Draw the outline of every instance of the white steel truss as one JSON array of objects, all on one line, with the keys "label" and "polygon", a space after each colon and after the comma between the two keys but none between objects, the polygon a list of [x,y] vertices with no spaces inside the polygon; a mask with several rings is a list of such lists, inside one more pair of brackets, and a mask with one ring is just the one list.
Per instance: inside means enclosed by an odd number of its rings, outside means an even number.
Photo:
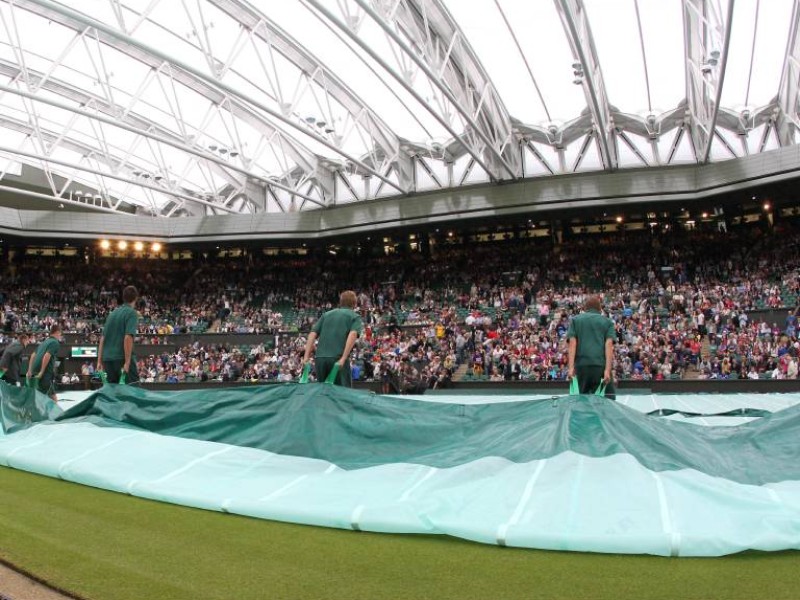
[{"label": "white steel truss", "polygon": [[557,0],[557,6],[576,62],[573,65],[577,78],[583,79],[583,87],[598,139],[603,163],[608,170],[615,170],[618,166],[617,155],[614,134],[613,121],[600,65],[585,7],[581,0]]},{"label": "white steel truss", "polygon": [[[96,210],[168,216],[295,211],[473,184],[587,171],[726,160],[800,142],[800,0],[780,0],[791,9],[782,69],[773,100],[754,106],[723,105],[734,18],[742,3],[731,0],[663,0],[679,3],[683,29],[684,100],[637,115],[616,108],[612,76],[604,77],[602,40],[590,17],[593,0],[552,0],[570,56],[546,57],[572,71],[586,109],[566,119],[529,124],[510,114],[485,60],[485,46],[473,42],[451,0],[286,0],[365,70],[423,135],[406,136],[397,119],[337,63],[279,18],[282,4],[235,0],[76,0],[70,5],[52,0],[0,0],[0,126],[8,138],[0,147],[0,183],[15,183],[13,163],[41,172],[42,198],[81,204]],[[493,1],[524,67],[519,76],[533,82],[539,102],[558,107],[537,73],[542,66],[525,54],[521,27],[536,31],[538,23],[511,22],[508,0]],[[49,45],[31,35],[33,19],[44,28],[50,23],[68,36],[55,36]],[[640,47],[631,51],[645,55],[644,34],[639,20]],[[752,77],[756,48],[755,29],[749,63]],[[647,91],[650,106],[650,86],[659,71],[650,69]]]},{"label": "white steel truss", "polygon": [[691,130],[697,162],[702,163],[708,162],[714,137],[726,67],[732,26],[732,19],[735,0],[729,0],[728,13],[723,15],[719,0],[683,0],[685,37],[686,84],[688,116],[691,120]]},{"label": "white steel truss", "polygon": [[781,77],[777,103],[779,110],[776,115],[776,126],[781,145],[789,145],[795,143],[795,136],[800,128],[800,0],[795,0],[793,4],[789,37]]}]

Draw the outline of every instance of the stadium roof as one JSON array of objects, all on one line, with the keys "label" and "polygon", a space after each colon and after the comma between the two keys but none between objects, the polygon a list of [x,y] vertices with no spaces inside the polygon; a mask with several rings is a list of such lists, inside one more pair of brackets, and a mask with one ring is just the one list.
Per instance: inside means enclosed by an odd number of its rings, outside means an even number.
[{"label": "stadium roof", "polygon": [[365,200],[475,184],[573,173],[728,160],[798,143],[800,77],[799,0],[218,0],[0,0],[0,174],[0,192],[44,180],[44,192],[29,192],[29,197],[104,211],[170,216],[302,211]]}]

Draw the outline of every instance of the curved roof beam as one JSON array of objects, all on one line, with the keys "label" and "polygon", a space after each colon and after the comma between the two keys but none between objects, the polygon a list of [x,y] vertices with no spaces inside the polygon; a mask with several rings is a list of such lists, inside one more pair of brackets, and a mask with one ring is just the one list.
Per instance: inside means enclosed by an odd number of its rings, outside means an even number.
[{"label": "curved roof beam", "polygon": [[80,201],[76,201],[69,198],[63,198],[56,196],[50,196],[45,194],[11,186],[0,185],[0,191],[7,192],[17,195],[25,196],[61,204],[74,206],[89,210],[117,215],[122,214],[117,210],[111,208],[89,204]]},{"label": "curved roof beam", "polygon": [[[448,100],[468,125],[468,129],[484,143],[485,161],[490,163],[489,174],[496,179],[514,179],[521,175],[520,156],[512,133],[511,120],[491,81],[465,36],[440,0],[396,0],[388,10],[376,10],[365,0],[354,1],[382,28],[390,39],[423,71],[430,81]],[[413,48],[402,39],[399,30],[413,41]],[[463,144],[465,136],[460,136]]]},{"label": "curved roof beam", "polygon": [[[231,177],[230,171],[238,172],[246,177],[298,196],[320,206],[324,206],[319,201],[302,193],[291,187],[273,179],[250,171],[185,143],[182,137],[120,107],[108,104],[104,99],[89,94],[64,82],[49,78],[41,83],[41,88],[84,105],[93,105],[98,112],[93,112],[82,109],[28,92],[11,86],[0,84],[0,92],[12,94],[64,110],[83,117],[119,128],[160,143],[164,143],[204,161],[212,167],[216,167],[215,171],[234,185],[243,185],[244,181]],[[13,76],[14,72],[19,72],[18,68],[0,60],[0,74]],[[28,69],[30,75],[35,82],[39,75],[34,71]],[[99,112],[117,116],[113,118],[101,116]],[[149,130],[154,130],[159,133],[153,133]]]},{"label": "curved roof beam", "polygon": [[684,54],[686,69],[686,95],[688,103],[688,115],[691,119],[690,133],[698,163],[707,163],[709,158],[719,111],[719,106],[724,80],[735,0],[729,0],[727,16],[724,21],[717,0],[683,0],[684,32]]},{"label": "curved roof beam", "polygon": [[[246,94],[219,80],[208,76],[192,66],[86,15],[51,0],[16,0],[15,5],[77,31],[83,31],[87,26],[95,30],[100,41],[153,68],[157,68],[166,63],[172,66],[173,76],[183,84],[219,104],[226,99],[232,103],[242,101],[255,107],[272,118],[313,139],[402,193],[407,193],[406,189],[323,137],[307,129],[295,121]],[[290,137],[284,132],[280,130],[285,137]]]},{"label": "curved roof beam", "polygon": [[[327,196],[333,197],[333,174],[321,166],[316,155],[295,139],[273,125],[247,105],[195,80],[191,75],[177,70],[170,70],[165,76],[177,81],[216,104],[222,106],[235,117],[248,124],[268,139],[274,138],[274,143],[305,172],[311,174]],[[24,69],[26,81],[31,89],[37,90],[42,88],[79,102],[81,98],[92,100],[97,109],[117,119],[121,119],[140,129],[157,129],[167,136],[174,137],[176,141],[185,141],[183,134],[177,134],[149,120],[136,116],[130,108],[110,104],[104,99],[90,95],[63,82],[52,82],[51,72],[40,74],[27,67]],[[166,63],[156,60],[144,60],[143,63],[152,69],[151,73],[160,74],[164,69]],[[240,171],[255,179],[275,182],[256,173],[236,168],[235,165],[227,164],[229,168]],[[92,28],[86,27],[76,35],[81,36]],[[18,74],[22,72],[21,66],[13,65]],[[11,76],[7,67],[0,67]],[[36,55],[41,60],[50,60],[45,57]],[[212,161],[215,157],[208,155],[206,159]],[[221,173],[222,169],[216,169],[224,177],[230,177]],[[27,49],[21,48],[18,50],[27,53]],[[25,0],[21,0],[16,4],[24,4]],[[184,144],[183,148],[192,147]],[[131,57],[141,60],[139,56]]]},{"label": "curved roof beam", "polygon": [[556,8],[561,18],[575,60],[579,63],[581,68],[575,71],[582,71],[583,87],[589,109],[597,131],[601,156],[606,170],[615,170],[619,167],[616,143],[614,137],[614,124],[599,61],[586,11],[582,0],[555,0]]},{"label": "curved roof beam", "polygon": [[[71,169],[84,172],[130,184],[136,187],[171,196],[185,202],[198,204],[233,214],[237,212],[224,206],[166,188],[144,183],[142,181],[113,173],[113,169],[125,162],[121,158],[108,154],[107,148],[103,151],[67,136],[44,129],[40,126],[34,125],[4,116],[0,116],[0,128],[13,130],[38,140],[44,149],[46,143],[49,147],[49,151],[35,153],[12,147],[0,146],[0,152],[13,156],[29,159],[31,165],[42,167],[49,176],[48,164],[52,163]],[[61,147],[86,156],[91,156],[100,162],[105,162],[111,171],[105,171],[88,166],[53,158],[50,154],[57,145]],[[141,203],[122,197],[121,200],[137,205]],[[62,173],[54,173],[62,177],[69,177]],[[106,192],[110,202],[111,193]]]},{"label": "curved roof beam", "polygon": [[402,185],[409,190],[413,185],[413,165],[407,154],[401,151],[399,138],[393,130],[370,108],[339,78],[322,62],[282,29],[263,12],[245,0],[209,0],[209,2],[238,22],[264,42],[272,47],[304,72],[351,114],[355,122],[359,123],[369,134],[384,156],[396,164]]},{"label": "curved roof beam", "polygon": [[790,28],[777,100],[779,109],[776,120],[777,132],[781,145],[785,146],[794,143],[794,135],[800,128],[800,114],[799,110],[800,98],[800,0],[794,0]]},{"label": "curved roof beam", "polygon": [[461,145],[470,156],[492,177],[494,171],[484,159],[480,150],[472,147],[465,138],[466,134],[460,134],[454,130],[446,118],[434,110],[403,76],[394,69],[370,46],[366,43],[345,23],[340,20],[317,0],[302,0],[306,5],[311,6],[331,23],[337,27],[367,54],[390,75],[421,105],[431,114],[454,139],[456,143]]}]

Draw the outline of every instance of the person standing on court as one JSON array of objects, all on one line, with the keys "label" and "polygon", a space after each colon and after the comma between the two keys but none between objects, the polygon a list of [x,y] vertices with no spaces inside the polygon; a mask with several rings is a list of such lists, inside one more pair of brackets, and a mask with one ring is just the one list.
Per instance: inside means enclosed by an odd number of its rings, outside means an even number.
[{"label": "person standing on court", "polygon": [[97,371],[105,371],[108,383],[119,383],[123,372],[126,376],[126,383],[133,383],[138,381],[138,373],[133,353],[134,337],[137,332],[139,315],[134,307],[139,296],[137,289],[133,286],[128,286],[123,289],[122,296],[123,303],[109,314],[106,320],[99,346],[97,367]]},{"label": "person standing on court", "polygon": [[3,373],[2,377],[9,385],[15,386],[21,382],[21,376],[23,369],[22,354],[29,341],[29,337],[27,333],[20,333],[15,341],[7,346],[0,358],[0,369]]},{"label": "person standing on court", "polygon": [[570,380],[577,376],[580,394],[594,394],[601,383],[606,384],[606,396],[613,399],[615,395],[612,378],[612,371],[614,351],[613,346],[616,335],[613,321],[601,314],[601,301],[599,296],[593,295],[586,299],[583,312],[571,319],[567,333],[568,345],[568,376]]},{"label": "person standing on court", "polygon": [[348,358],[357,339],[363,330],[363,324],[359,315],[354,311],[357,298],[355,292],[347,290],[340,294],[340,307],[324,313],[315,324],[310,333],[306,345],[303,363],[307,365],[314,350],[315,340],[319,340],[315,355],[315,368],[318,381],[325,381],[336,363],[340,367],[335,383],[347,387],[352,387],[351,371]]},{"label": "person standing on court", "polygon": [[50,329],[50,335],[44,342],[39,345],[35,353],[32,353],[29,361],[27,373],[28,380],[34,377],[38,380],[37,389],[47,395],[55,402],[57,402],[57,396],[55,390],[55,378],[57,357],[60,349],[60,343],[62,339],[61,327],[55,323]]}]

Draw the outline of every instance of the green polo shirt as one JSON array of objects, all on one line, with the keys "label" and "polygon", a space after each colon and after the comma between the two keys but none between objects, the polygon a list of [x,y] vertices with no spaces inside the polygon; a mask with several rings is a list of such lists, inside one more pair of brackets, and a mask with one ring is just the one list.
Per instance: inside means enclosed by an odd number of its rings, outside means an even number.
[{"label": "green polo shirt", "polygon": [[41,344],[37,348],[33,364],[32,375],[35,377],[39,374],[43,360],[45,354],[50,354],[50,359],[46,368],[45,375],[49,374],[55,376],[57,358],[60,347],[59,341],[53,337],[49,337]]},{"label": "green polo shirt", "polygon": [[567,339],[577,338],[577,345],[575,366],[594,366],[605,367],[605,341],[617,339],[613,321],[601,315],[598,311],[588,310],[571,319],[567,334]]},{"label": "green polo shirt", "polygon": [[311,330],[316,333],[319,339],[315,356],[323,358],[340,358],[344,349],[347,337],[352,330],[360,335],[363,330],[363,324],[361,319],[353,310],[344,308],[337,308],[323,314]]},{"label": "green polo shirt", "polygon": [[103,353],[101,358],[103,361],[124,360],[124,339],[125,335],[135,336],[137,332],[138,320],[138,313],[129,304],[123,304],[110,313],[106,320],[103,330]]}]

